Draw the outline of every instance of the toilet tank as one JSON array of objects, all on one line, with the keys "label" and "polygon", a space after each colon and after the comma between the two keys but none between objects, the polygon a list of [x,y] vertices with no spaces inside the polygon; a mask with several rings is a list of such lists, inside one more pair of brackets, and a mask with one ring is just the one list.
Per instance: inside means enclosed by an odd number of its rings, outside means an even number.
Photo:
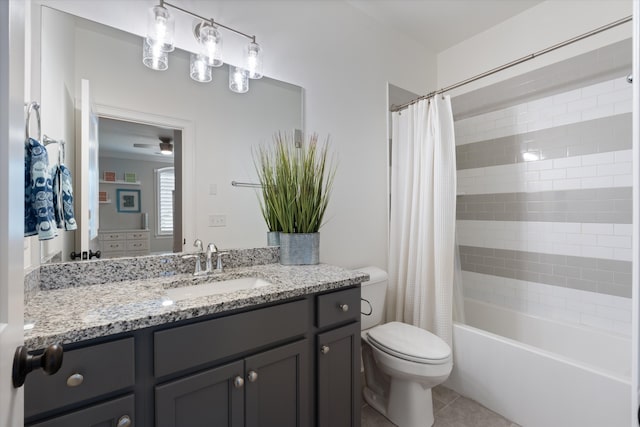
[{"label": "toilet tank", "polygon": [[388,280],[388,276],[385,271],[376,267],[364,267],[355,270],[370,275],[370,280],[362,283],[361,288],[361,329],[363,330],[371,328],[383,322],[385,311],[385,306],[386,292]]}]

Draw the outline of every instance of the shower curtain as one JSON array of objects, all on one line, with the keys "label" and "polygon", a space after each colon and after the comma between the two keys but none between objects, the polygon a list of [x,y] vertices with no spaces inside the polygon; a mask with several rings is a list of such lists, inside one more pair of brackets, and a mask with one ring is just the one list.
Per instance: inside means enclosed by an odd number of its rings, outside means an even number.
[{"label": "shower curtain", "polygon": [[437,95],[429,100],[423,100],[410,106],[407,110],[392,113],[392,151],[390,229],[388,318],[412,324],[433,332],[451,345],[452,341],[452,318],[453,314],[455,255],[457,251],[455,240],[456,194],[456,165],[453,117],[450,96]]}]

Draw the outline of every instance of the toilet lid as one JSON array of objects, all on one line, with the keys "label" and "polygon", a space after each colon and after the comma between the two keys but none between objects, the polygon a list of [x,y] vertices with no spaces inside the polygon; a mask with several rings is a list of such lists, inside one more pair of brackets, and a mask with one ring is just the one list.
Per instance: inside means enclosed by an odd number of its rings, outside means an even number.
[{"label": "toilet lid", "polygon": [[447,343],[437,336],[423,329],[407,324],[399,322],[390,322],[373,328],[367,332],[370,343],[385,352],[403,359],[420,363],[436,364],[445,362],[451,357],[451,350]]}]

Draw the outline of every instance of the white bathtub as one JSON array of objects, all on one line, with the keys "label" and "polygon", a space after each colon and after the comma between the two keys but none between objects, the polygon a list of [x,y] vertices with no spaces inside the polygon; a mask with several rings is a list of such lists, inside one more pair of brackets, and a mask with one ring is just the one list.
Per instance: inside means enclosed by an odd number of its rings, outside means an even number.
[{"label": "white bathtub", "polygon": [[630,425],[631,386],[630,382],[631,354],[630,339],[531,316],[474,300],[466,299],[465,304],[466,324],[455,323],[453,334],[454,369],[445,386],[480,403],[525,427],[626,427]]}]

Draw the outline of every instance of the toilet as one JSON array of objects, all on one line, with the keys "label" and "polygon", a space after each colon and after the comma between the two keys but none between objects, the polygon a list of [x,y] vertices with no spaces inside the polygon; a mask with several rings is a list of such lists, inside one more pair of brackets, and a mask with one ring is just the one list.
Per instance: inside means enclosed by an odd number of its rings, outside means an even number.
[{"label": "toilet", "polygon": [[399,427],[419,427],[432,426],[434,420],[431,389],[446,380],[450,374],[453,366],[451,349],[447,343],[435,335],[418,327],[399,322],[382,323],[388,278],[387,272],[375,267],[364,267],[356,270],[369,274],[370,280],[361,284],[361,320],[362,354],[365,379],[363,394],[365,401]]}]

